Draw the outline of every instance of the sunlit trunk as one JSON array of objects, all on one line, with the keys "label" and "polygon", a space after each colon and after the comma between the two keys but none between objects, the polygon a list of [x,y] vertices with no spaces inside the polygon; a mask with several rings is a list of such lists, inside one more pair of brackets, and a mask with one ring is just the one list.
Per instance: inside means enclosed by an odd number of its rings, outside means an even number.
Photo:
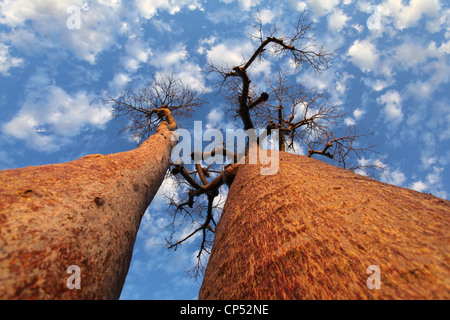
[{"label": "sunlit trunk", "polygon": [[200,299],[450,299],[449,254],[450,202],[430,195],[379,182],[311,158],[280,152],[280,168],[276,175],[260,175],[260,165],[243,165],[237,174],[231,187],[216,233],[212,250],[199,296]]},{"label": "sunlit trunk", "polygon": [[167,124],[163,123],[157,132],[139,147],[131,151],[108,155],[93,154],[65,163],[0,171],[0,299],[115,299],[119,298],[128,270],[137,233],[142,216],[162,183],[169,165],[170,154],[173,144]]}]

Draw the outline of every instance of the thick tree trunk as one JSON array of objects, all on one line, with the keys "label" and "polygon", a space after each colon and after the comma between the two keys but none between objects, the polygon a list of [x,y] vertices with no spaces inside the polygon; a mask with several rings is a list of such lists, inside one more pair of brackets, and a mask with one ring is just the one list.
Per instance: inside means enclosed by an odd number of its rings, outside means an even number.
[{"label": "thick tree trunk", "polygon": [[[280,166],[277,175],[260,175],[260,165],[242,165],[232,185],[216,233],[213,247],[199,296],[200,299],[450,299],[449,244],[450,202],[436,197],[376,181],[314,159],[280,152]],[[381,289],[369,289],[379,275]],[[373,266],[379,266],[380,273]]]},{"label": "thick tree trunk", "polygon": [[[128,270],[137,233],[142,216],[162,183],[169,165],[170,154],[173,144],[167,124],[163,123],[155,134],[136,149],[126,152],[108,155],[95,154],[65,163],[0,171],[0,299],[118,299]],[[68,267],[73,265],[79,267],[81,289],[75,289],[77,273]]]}]

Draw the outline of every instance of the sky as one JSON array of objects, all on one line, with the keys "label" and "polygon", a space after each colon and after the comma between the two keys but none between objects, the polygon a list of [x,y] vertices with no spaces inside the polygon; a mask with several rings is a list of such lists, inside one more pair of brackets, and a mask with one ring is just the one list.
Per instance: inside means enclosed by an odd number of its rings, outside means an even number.
[{"label": "sky", "polygon": [[[356,125],[361,131],[370,130],[374,133],[369,142],[377,145],[378,157],[360,159],[361,163],[373,163],[381,155],[386,160],[380,181],[450,199],[450,6],[447,0],[305,0],[301,1],[229,0],[206,1],[202,0],[85,0],[1,0],[0,5],[0,170],[70,161],[85,155],[95,153],[108,154],[136,148],[136,139],[118,132],[124,125],[112,116],[111,106],[103,103],[108,95],[116,96],[128,88],[139,88],[154,74],[173,74],[197,92],[204,92],[203,98],[208,101],[192,119],[180,121],[180,127],[191,128],[193,120],[201,120],[205,128],[221,124],[232,128],[241,124],[232,122],[224,111],[224,101],[215,91],[213,78],[206,72],[206,63],[237,65],[259,45],[249,37],[257,13],[265,27],[275,24],[282,30],[292,30],[302,10],[314,24],[317,42],[330,51],[337,50],[330,68],[319,74],[307,68],[296,69],[296,82],[327,92],[331,102],[340,106],[347,114],[344,120],[346,125]],[[173,181],[166,180],[143,218],[136,243],[132,261],[121,299],[196,299],[202,280],[190,278],[186,271],[194,266],[199,237],[193,237],[174,252],[163,246],[168,235],[164,228],[168,221],[163,194],[173,192]],[[294,73],[288,57],[275,61],[262,61],[251,71],[257,82],[270,78],[278,64]],[[305,154],[301,145],[298,152]]]}]

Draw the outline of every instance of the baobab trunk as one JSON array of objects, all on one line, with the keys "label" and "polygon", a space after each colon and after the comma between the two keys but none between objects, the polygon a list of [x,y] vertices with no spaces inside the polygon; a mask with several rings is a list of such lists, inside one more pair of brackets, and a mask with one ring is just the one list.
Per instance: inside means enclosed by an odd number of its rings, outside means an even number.
[{"label": "baobab trunk", "polygon": [[173,144],[167,123],[163,122],[157,132],[136,149],[126,152],[108,155],[93,154],[65,163],[0,171],[0,299],[118,299],[128,270],[137,233],[142,216],[162,183],[169,165],[170,154]]},{"label": "baobab trunk", "polygon": [[379,182],[311,158],[280,152],[280,168],[276,175],[260,175],[260,165],[243,165],[231,186],[221,219],[217,227],[213,247],[199,295],[199,299],[450,299],[449,245],[450,225],[450,202],[430,195]]}]

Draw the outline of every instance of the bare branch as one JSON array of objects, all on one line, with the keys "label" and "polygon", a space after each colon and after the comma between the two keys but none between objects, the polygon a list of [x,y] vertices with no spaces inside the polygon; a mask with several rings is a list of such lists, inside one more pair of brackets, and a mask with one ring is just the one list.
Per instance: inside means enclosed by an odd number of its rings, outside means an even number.
[{"label": "bare branch", "polygon": [[358,160],[367,155],[367,153],[375,153],[374,145],[361,146],[359,142],[362,138],[367,137],[372,135],[372,133],[368,133],[360,134],[357,130],[355,126],[351,126],[340,136],[336,137],[336,132],[329,132],[318,139],[314,141],[310,141],[308,144],[308,158],[316,154],[325,156],[337,162],[339,166],[352,171],[365,169],[372,174],[376,171],[382,169],[382,162],[376,164],[364,166],[358,165]]},{"label": "bare branch", "polygon": [[194,92],[179,79],[174,78],[173,75],[169,76],[160,75],[155,77],[142,88],[133,90],[128,89],[122,94],[117,97],[109,97],[104,103],[112,104],[115,117],[121,119],[125,125],[121,132],[126,131],[141,141],[143,141],[156,131],[159,124],[166,119],[169,124],[169,128],[176,128],[176,119],[184,119],[193,115],[196,109],[204,103],[199,94]]}]

